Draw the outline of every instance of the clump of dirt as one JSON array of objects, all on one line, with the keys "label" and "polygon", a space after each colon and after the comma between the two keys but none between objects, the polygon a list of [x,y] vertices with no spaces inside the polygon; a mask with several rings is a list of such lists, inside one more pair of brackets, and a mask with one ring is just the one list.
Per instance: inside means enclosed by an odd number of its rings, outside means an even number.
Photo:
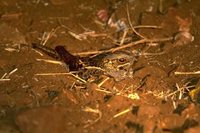
[{"label": "clump of dirt", "polygon": [[[77,0],[72,1],[58,0],[23,0],[19,1],[15,0],[2,0],[0,3],[0,67],[0,132],[21,132],[40,133],[47,132],[51,133],[74,132],[156,132],[198,132],[200,120],[199,100],[200,90],[199,72],[200,67],[199,38],[199,24],[200,20],[199,7],[200,2],[192,0],[170,0],[166,1],[150,0],[142,0],[138,1],[132,0],[101,1]],[[32,48],[33,44],[35,44],[48,51]],[[74,70],[71,63],[78,64]]]}]

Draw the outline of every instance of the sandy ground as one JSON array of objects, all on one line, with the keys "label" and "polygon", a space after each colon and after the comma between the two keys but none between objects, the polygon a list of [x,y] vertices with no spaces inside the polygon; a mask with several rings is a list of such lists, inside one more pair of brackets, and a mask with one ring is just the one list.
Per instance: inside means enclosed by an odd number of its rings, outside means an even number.
[{"label": "sandy ground", "polygon": [[[167,132],[180,133],[184,132],[191,133],[197,133],[200,129],[200,108],[199,104],[200,90],[199,74],[200,66],[199,37],[200,23],[200,2],[197,0],[163,0],[162,6],[158,0],[143,0],[115,1],[107,0],[103,1],[97,0],[27,0],[0,0],[0,7],[0,112],[0,132],[5,133],[34,133],[99,132],[115,132],[158,133]],[[46,62],[44,60],[55,60],[49,56],[32,48],[31,43],[43,44],[53,49],[59,45],[65,46],[66,50],[75,55],[80,55],[81,52],[88,52],[106,50],[113,48],[121,48],[121,50],[126,50],[137,51],[137,61],[134,63],[132,76],[119,81],[105,75],[94,76],[91,80],[82,81],[68,74],[65,66],[58,64]],[[121,45],[115,45],[122,40],[124,30],[118,33],[116,24],[113,28],[109,23],[105,29],[101,20],[105,18],[111,7],[115,9],[112,19],[115,25],[117,20],[124,22],[125,26],[130,27],[130,21],[136,31],[136,35],[130,28],[125,38],[131,38],[131,40]],[[133,46],[128,46],[142,39],[145,40],[141,43],[137,43]],[[98,14],[101,10],[106,12],[103,16]],[[172,37],[171,41],[163,41],[163,39]],[[54,73],[53,75],[38,75],[38,74]],[[85,57],[89,59],[92,55],[86,54]],[[154,26],[154,28],[146,28],[143,26]],[[101,83],[107,78],[108,79],[105,83]],[[129,9],[127,14],[127,4]],[[181,75],[176,73],[181,71]],[[55,73],[64,73],[63,75]],[[128,45],[127,48],[122,47]]]}]

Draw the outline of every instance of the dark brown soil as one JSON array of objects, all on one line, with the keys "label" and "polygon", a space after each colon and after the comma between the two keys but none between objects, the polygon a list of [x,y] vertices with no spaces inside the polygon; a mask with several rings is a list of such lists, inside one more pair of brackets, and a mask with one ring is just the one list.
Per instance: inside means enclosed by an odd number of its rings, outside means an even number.
[{"label": "dark brown soil", "polygon": [[[200,81],[200,74],[187,74],[175,75],[175,72],[196,72],[200,71],[200,39],[199,35],[200,27],[200,1],[196,0],[169,0],[163,1],[163,9],[159,9],[159,0],[131,0],[127,1],[95,0],[7,0],[1,0],[0,3],[0,106],[0,132],[5,133],[36,133],[97,132],[127,132],[148,133],[175,132],[180,133],[184,132],[193,133],[197,133],[200,129]],[[70,35],[69,31],[79,34],[86,32],[86,30],[95,31],[96,34],[104,34],[116,39],[115,29],[109,27],[105,28],[96,22],[99,21],[97,14],[99,10],[106,9],[113,5],[119,4],[114,13],[118,20],[123,20],[128,27],[128,22],[126,10],[127,2],[129,7],[129,12],[131,21],[134,26],[143,25],[148,25],[161,26],[161,29],[143,28],[136,29],[140,34],[150,39],[161,38],[165,38],[177,35],[182,35],[182,29],[187,33],[193,36],[195,40],[183,40],[186,38],[174,38],[174,40],[154,43],[143,43],[127,48],[142,53],[149,53],[150,55],[140,54],[134,68],[133,76],[117,82],[111,78],[100,86],[99,83],[107,76],[103,75],[91,82],[83,83],[69,75],[54,75],[42,76],[36,74],[43,73],[63,73],[67,72],[66,68],[62,65],[38,61],[38,59],[45,59],[54,60],[46,54],[41,55],[31,47],[31,43],[44,43],[45,35],[50,35],[44,45],[53,48],[59,45],[65,46],[68,51],[74,55],[81,52],[99,51],[117,47],[109,37],[101,36],[89,36],[85,39],[79,40]],[[142,39],[133,33],[128,36],[134,36],[132,42]],[[192,20],[191,25],[189,20]]]}]

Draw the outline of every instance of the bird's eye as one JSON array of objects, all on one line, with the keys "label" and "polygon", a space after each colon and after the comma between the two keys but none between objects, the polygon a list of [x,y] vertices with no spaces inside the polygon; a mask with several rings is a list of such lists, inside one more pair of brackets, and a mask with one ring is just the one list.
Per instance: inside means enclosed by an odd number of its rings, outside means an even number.
[{"label": "bird's eye", "polygon": [[117,60],[121,63],[127,62],[126,61],[126,59],[125,58],[121,58]]}]

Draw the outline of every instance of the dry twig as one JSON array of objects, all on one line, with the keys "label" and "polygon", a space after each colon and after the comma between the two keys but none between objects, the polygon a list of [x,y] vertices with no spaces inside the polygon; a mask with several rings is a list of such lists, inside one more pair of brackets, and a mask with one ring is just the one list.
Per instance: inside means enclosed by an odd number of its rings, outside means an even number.
[{"label": "dry twig", "polygon": [[57,29],[61,27],[55,27],[57,28],[53,29],[49,32],[44,32],[44,33],[41,40],[40,44],[45,45],[47,42],[53,35],[57,30]]},{"label": "dry twig", "polygon": [[43,61],[49,63],[61,65],[62,65],[64,64],[60,61],[51,60],[45,59],[39,59],[39,58],[35,60],[39,61]]},{"label": "dry twig", "polygon": [[86,83],[88,82],[78,76],[73,74],[74,73],[68,72],[70,73],[38,73],[34,75],[39,76],[50,76],[63,75],[68,75],[72,76],[80,81],[84,83]]},{"label": "dry twig", "polygon": [[31,49],[40,55],[40,56],[44,56],[43,55],[40,51],[33,49]]},{"label": "dry twig", "polygon": [[136,100],[140,99],[139,95],[136,93],[125,94],[121,92],[117,92],[115,93],[110,91],[97,88],[95,90],[99,92],[102,92],[108,94],[113,94],[117,96],[120,96],[125,97],[129,99]]},{"label": "dry twig", "polygon": [[183,95],[183,94],[185,91],[185,90],[189,91],[189,89],[195,87],[194,85],[190,86],[188,86],[189,83],[184,84],[181,88],[176,82],[176,86],[177,90],[173,92],[166,95],[165,98],[167,98],[173,96],[175,96],[179,91],[179,95],[178,99],[181,99]]},{"label": "dry twig", "polygon": [[178,75],[196,75],[200,74],[200,71],[195,71],[197,72],[176,72],[173,74]]},{"label": "dry twig", "polygon": [[92,125],[99,121],[102,117],[102,112],[98,109],[93,109],[89,107],[85,107],[83,110],[83,111],[88,112],[89,112],[93,113],[98,114],[98,118],[92,121],[91,119],[89,122],[89,124],[85,125],[84,128],[88,128],[87,127]]},{"label": "dry twig", "polygon": [[114,115],[113,118],[115,118],[125,114],[131,111],[133,109],[129,108],[127,109],[122,111]]},{"label": "dry twig", "polygon": [[8,77],[14,73],[19,69],[17,68],[14,69],[5,76],[9,76]]},{"label": "dry twig", "polygon": [[5,48],[6,51],[11,52],[19,52],[19,50],[14,48]]},{"label": "dry twig", "polygon": [[6,77],[7,73],[3,73],[5,74],[1,77],[1,79],[5,79],[3,78]]},{"label": "dry twig", "polygon": [[145,28],[159,29],[162,29],[162,26],[150,25],[136,25],[138,26],[133,26],[134,29]]},{"label": "dry twig", "polygon": [[127,48],[140,44],[148,43],[161,42],[172,41],[173,39],[173,37],[166,37],[168,38],[164,38],[148,39],[143,39],[133,42],[132,42],[128,44],[117,47],[112,48],[107,50],[93,51],[87,52],[73,53],[73,55],[84,56],[92,55],[97,54],[99,54],[113,52],[117,51]]},{"label": "dry twig", "polygon": [[10,81],[10,79],[6,78],[5,77],[9,74],[5,73],[0,79],[0,81]]},{"label": "dry twig", "polygon": [[128,32],[128,30],[124,30],[123,36],[121,40],[119,45],[122,45],[124,43],[126,36]]},{"label": "dry twig", "polygon": [[101,87],[104,83],[110,79],[108,76],[107,78],[106,78],[101,82],[98,84],[98,87]]},{"label": "dry twig", "polygon": [[90,69],[97,70],[106,71],[100,67],[92,66],[87,66],[83,68],[89,69],[92,70]]},{"label": "dry twig", "polygon": [[136,31],[133,26],[131,22],[129,11],[128,5],[127,3],[126,8],[128,10],[126,10],[129,24],[133,32],[141,38],[144,39],[146,39],[146,37],[145,37]]},{"label": "dry twig", "polygon": [[10,81],[10,79],[0,79],[0,81]]}]

